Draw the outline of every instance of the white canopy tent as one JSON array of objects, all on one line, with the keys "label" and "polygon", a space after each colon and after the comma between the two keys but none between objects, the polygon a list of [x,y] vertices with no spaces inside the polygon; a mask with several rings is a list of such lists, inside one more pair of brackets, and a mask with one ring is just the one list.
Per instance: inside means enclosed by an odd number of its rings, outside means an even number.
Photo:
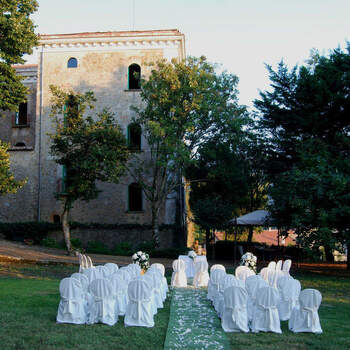
[{"label": "white canopy tent", "polygon": [[239,217],[236,219],[231,220],[231,223],[235,225],[240,225],[245,226],[243,225],[252,226],[263,226],[267,224],[272,221],[271,217],[270,216],[270,212],[269,212],[265,210],[257,210]]}]

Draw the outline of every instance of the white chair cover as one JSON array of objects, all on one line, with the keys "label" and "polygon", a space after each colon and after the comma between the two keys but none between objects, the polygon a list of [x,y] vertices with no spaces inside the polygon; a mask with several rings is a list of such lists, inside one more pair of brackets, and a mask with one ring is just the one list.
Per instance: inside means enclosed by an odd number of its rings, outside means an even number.
[{"label": "white chair cover", "polygon": [[115,312],[119,315],[124,316],[126,311],[126,308],[128,303],[127,288],[128,286],[122,278],[123,277],[119,274],[114,274],[110,276],[110,281],[112,285],[113,293],[116,302],[115,305]]},{"label": "white chair cover", "polygon": [[132,271],[128,269],[123,267],[124,268],[120,268],[117,272],[114,273],[120,275],[127,285],[134,277],[132,275]]},{"label": "white chair cover", "polygon": [[248,324],[247,309],[247,303],[248,295],[245,289],[240,287],[234,286],[225,289],[224,294],[224,308],[222,316],[222,327],[225,332],[249,332]]},{"label": "white chair cover", "polygon": [[194,265],[194,260],[188,256],[186,255],[179,255],[178,259],[183,261],[185,264],[185,269],[186,277],[189,278],[193,278],[195,274]]},{"label": "white chair cover", "polygon": [[227,274],[220,280],[219,285],[219,292],[215,300],[214,307],[214,309],[216,305],[216,310],[219,317],[221,318],[223,313],[225,304],[224,301],[224,292],[226,288],[234,286],[241,287],[241,281],[235,278],[236,277],[230,274]]},{"label": "white chair cover", "polygon": [[82,255],[82,271],[87,268],[89,268],[89,263],[87,259],[86,255]]},{"label": "white chair cover", "polygon": [[219,289],[219,284],[222,279],[225,278],[226,274],[226,272],[220,269],[216,269],[211,273],[210,280],[211,281],[210,286],[208,284],[208,291],[207,298],[213,302],[215,308],[216,298],[218,297]]},{"label": "white chair cover", "polygon": [[279,316],[281,321],[289,320],[292,311],[294,307],[298,306],[299,302],[299,295],[301,290],[301,286],[299,281],[292,278],[288,276],[284,276],[279,278],[277,286],[280,294],[280,301],[278,305]]},{"label": "white chair cover", "polygon": [[208,269],[208,265],[207,261],[200,260],[198,261],[195,260],[195,275],[193,281],[193,286],[197,288],[202,287],[206,287],[208,286],[209,276]]},{"label": "white chair cover", "polygon": [[252,328],[252,332],[257,332],[261,331],[268,332],[282,333],[280,326],[280,321],[277,307],[279,300],[279,293],[277,289],[272,287],[264,287],[257,290],[256,302],[255,303],[255,308],[253,312]]},{"label": "white chair cover", "polygon": [[276,262],[275,261],[271,261],[271,263],[270,261],[267,267],[269,269],[276,270]]},{"label": "white chair cover", "polygon": [[218,269],[223,270],[225,273],[226,271],[226,270],[224,266],[225,265],[219,264],[215,264],[211,266],[210,271],[210,275],[214,270]]},{"label": "white chair cover", "polygon": [[247,291],[249,297],[247,301],[247,305],[248,321],[252,321],[253,318],[253,314],[255,306],[255,302],[257,294],[257,290],[263,287],[267,287],[269,286],[267,282],[259,275],[251,275],[253,276],[248,276],[245,282],[245,288]]},{"label": "white chair cover", "polygon": [[125,326],[135,326],[154,327],[153,313],[151,311],[151,291],[148,284],[141,278],[137,278],[129,283],[128,290],[128,294],[130,302],[128,304],[125,316],[124,321]]},{"label": "white chair cover", "polygon": [[77,279],[81,284],[83,291],[86,292],[88,291],[89,281],[87,277],[87,276],[82,273],[73,273],[71,276],[71,278]]},{"label": "white chair cover", "polygon": [[89,282],[89,285],[93,280],[97,279],[101,279],[103,277],[100,270],[95,268],[87,268],[83,270],[83,274],[88,278]]},{"label": "white chair cover", "polygon": [[278,262],[276,264],[276,268],[274,268],[278,271],[281,271],[282,270],[282,266],[283,262],[282,260],[278,260]]},{"label": "white chair cover", "polygon": [[141,275],[141,269],[140,265],[139,265],[135,263],[131,263],[133,264],[129,264],[128,266],[131,270],[132,272],[133,270],[133,276],[136,277],[142,276]]},{"label": "white chair cover", "polygon": [[113,263],[106,263],[104,266],[110,270],[110,275],[114,274],[119,268],[117,264]]},{"label": "white chair cover", "polygon": [[318,309],[321,303],[322,299],[321,293],[317,290],[313,289],[305,289],[301,291],[299,298],[299,302],[300,306],[293,309],[289,321],[289,329],[295,333],[303,332],[322,333],[322,329],[320,323],[318,312]]},{"label": "white chair cover", "polygon": [[283,263],[282,272],[283,270],[284,274],[289,275],[289,272],[292,264],[292,260],[288,259]]},{"label": "white chair cover", "polygon": [[245,281],[248,276],[250,276],[255,275],[254,271],[253,271],[246,266],[238,266],[235,271],[235,275],[237,279]]},{"label": "white chair cover", "polygon": [[89,293],[93,296],[90,308],[90,313],[88,321],[89,324],[92,324],[100,322],[111,326],[115,324],[118,320],[118,315],[115,311],[115,302],[113,287],[110,281],[103,279],[96,279],[91,282],[89,286]]},{"label": "white chair cover", "polygon": [[154,294],[155,303],[157,308],[163,308],[163,304],[162,285],[162,275],[160,271],[152,269],[153,270],[148,270],[146,274],[144,275],[148,275],[152,276],[153,280]]},{"label": "white chair cover", "polygon": [[58,323],[65,323],[82,324],[86,323],[87,318],[86,311],[86,300],[84,296],[84,292],[82,288],[81,284],[77,279],[71,278],[64,278],[60,283],[59,287],[61,298],[59,305],[56,319]]},{"label": "white chair cover", "polygon": [[171,286],[176,287],[187,287],[187,279],[185,271],[186,267],[185,263],[183,260],[177,259],[178,260],[174,260],[172,265],[173,269],[174,273],[173,271],[171,282]]},{"label": "white chair cover", "polygon": [[268,272],[271,270],[267,267],[263,267],[265,268],[262,268],[259,274],[265,281],[268,281]]},{"label": "white chair cover", "polygon": [[157,263],[155,263],[151,265],[150,268],[156,268],[161,272],[163,277],[162,280],[162,284],[163,302],[166,298],[166,294],[169,292],[167,280],[165,276],[165,268],[163,264]]},{"label": "white chair cover", "polygon": [[79,273],[81,273],[82,272],[85,267],[86,269],[85,262],[83,259],[83,255],[80,253],[78,253],[79,265]]},{"label": "white chair cover", "polygon": [[284,276],[284,273],[282,271],[278,270],[269,270],[268,273],[268,282],[271,287],[277,288],[277,284],[279,279],[280,278]]}]

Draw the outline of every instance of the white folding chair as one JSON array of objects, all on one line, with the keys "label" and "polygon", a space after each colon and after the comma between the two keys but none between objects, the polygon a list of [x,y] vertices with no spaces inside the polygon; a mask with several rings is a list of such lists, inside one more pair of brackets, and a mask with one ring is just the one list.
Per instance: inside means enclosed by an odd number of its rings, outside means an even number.
[{"label": "white folding chair", "polygon": [[322,295],[318,290],[314,289],[305,289],[300,292],[299,301],[299,307],[295,307],[292,311],[288,326],[291,331],[295,333],[303,332],[322,333],[322,329],[320,323],[318,312],[318,309],[321,303],[322,299]]},{"label": "white folding chair", "polygon": [[99,323],[103,323],[111,326],[115,324],[118,320],[118,315],[115,311],[115,304],[116,302],[114,296],[113,287],[110,281],[103,279],[96,279],[91,282],[89,286],[89,292],[93,297],[90,308],[90,313],[88,321],[89,324]]},{"label": "white folding chair", "polygon": [[111,275],[116,272],[119,268],[117,264],[113,263],[106,263],[104,266],[110,270],[110,273]]},{"label": "white folding chair", "polygon": [[87,303],[85,298],[83,289],[81,283],[77,279],[73,278],[64,278],[60,283],[59,289],[61,297],[58,309],[56,320],[58,323],[62,323],[83,324],[87,322],[86,305]]},{"label": "white folding chair", "polygon": [[223,270],[225,273],[226,271],[226,270],[224,266],[225,265],[219,264],[215,264],[211,266],[210,271],[210,275],[214,270],[218,269]]},{"label": "white folding chair", "polygon": [[222,327],[225,332],[249,332],[248,324],[247,307],[247,303],[248,295],[246,290],[240,287],[234,286],[225,289],[224,294],[224,308],[221,321]]},{"label": "white folding chair", "polygon": [[[227,274],[220,280],[219,285],[219,292],[216,299],[216,310],[219,317],[220,319],[222,316],[225,304],[224,301],[224,292],[226,288],[234,286],[241,287],[241,282],[243,281],[238,280],[234,275],[230,274]],[[214,307],[215,309],[215,304]]]},{"label": "white folding chair", "polygon": [[131,281],[128,287],[128,294],[130,302],[128,304],[125,316],[124,321],[125,326],[133,326],[154,327],[153,313],[151,311],[151,291],[148,284],[142,278],[138,278],[132,281]]},{"label": "white folding chair", "polygon": [[186,271],[186,266],[184,261],[180,259],[178,259],[173,261],[172,268],[173,266],[173,272],[171,282],[171,286],[174,287],[187,287],[187,279],[185,269]]},{"label": "white folding chair", "polygon": [[264,269],[263,267],[259,273],[260,276],[266,281],[268,281],[268,272],[271,270],[267,267],[264,267]]},{"label": "white folding chair", "polygon": [[101,279],[102,277],[102,275],[100,270],[95,268],[87,268],[83,270],[83,274],[88,278],[89,282],[89,285],[93,280],[97,279]]},{"label": "white folding chair", "polygon": [[162,277],[163,277],[161,273],[158,269],[150,269],[152,270],[148,270],[145,275],[151,275],[153,279],[153,283],[155,296],[155,300],[157,308],[163,308],[163,304],[162,287]]},{"label": "white folding chair", "polygon": [[150,266],[150,269],[155,268],[156,268],[161,272],[163,277],[162,280],[162,288],[163,302],[166,298],[166,294],[169,292],[167,280],[165,276],[165,268],[163,264],[157,263],[155,263]]},{"label": "white folding chair", "polygon": [[299,281],[292,278],[288,276],[284,276],[279,279],[277,285],[280,295],[280,300],[278,306],[279,316],[281,321],[289,320],[293,308],[299,305],[299,295],[301,290],[301,286]]},{"label": "white folding chair", "polygon": [[219,269],[212,271],[210,278],[211,283],[210,286],[210,291],[208,287],[208,293],[207,298],[212,301],[215,309],[217,308],[217,304],[219,296],[220,288],[220,282],[227,276],[226,272],[220,269]]},{"label": "white folding chair", "polygon": [[276,264],[276,268],[274,268],[278,271],[281,271],[282,270],[282,266],[283,262],[282,260],[278,260]]},{"label": "white folding chair", "polygon": [[87,262],[87,267],[91,268],[94,267],[92,260],[90,256],[86,256]]},{"label": "white folding chair", "polygon": [[282,333],[280,326],[280,321],[277,307],[279,300],[279,293],[277,289],[272,287],[264,287],[257,290],[257,294],[256,298],[255,307],[253,313],[253,317],[251,330],[256,333],[260,331],[278,333]]},{"label": "white folding chair", "polygon": [[280,278],[284,276],[283,272],[279,270],[269,270],[268,273],[268,282],[271,287],[277,288],[277,284],[279,279]]}]

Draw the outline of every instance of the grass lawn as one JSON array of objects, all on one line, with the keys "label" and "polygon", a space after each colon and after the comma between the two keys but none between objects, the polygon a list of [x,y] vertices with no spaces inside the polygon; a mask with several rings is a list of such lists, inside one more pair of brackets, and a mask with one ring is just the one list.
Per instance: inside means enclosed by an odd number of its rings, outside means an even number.
[{"label": "grass lawn", "polygon": [[[164,309],[160,310],[155,317],[155,328],[130,327],[125,329],[122,316],[114,327],[103,325],[72,325],[56,324],[55,320],[59,299],[58,287],[60,279],[67,276],[76,271],[76,267],[71,266],[55,265],[43,266],[0,264],[0,350],[25,350],[74,349],[94,350],[125,349],[143,349],[148,350],[163,349],[169,317],[170,305],[170,299],[166,301]],[[319,313],[324,334],[320,335],[306,334],[294,334],[288,331],[287,322],[282,322],[282,328],[283,334],[264,333],[252,334],[227,333],[232,349],[245,349],[283,350],[350,349],[350,278],[326,276],[313,273],[302,273],[294,276],[300,280],[303,288],[316,288],[321,291],[323,299]]]}]

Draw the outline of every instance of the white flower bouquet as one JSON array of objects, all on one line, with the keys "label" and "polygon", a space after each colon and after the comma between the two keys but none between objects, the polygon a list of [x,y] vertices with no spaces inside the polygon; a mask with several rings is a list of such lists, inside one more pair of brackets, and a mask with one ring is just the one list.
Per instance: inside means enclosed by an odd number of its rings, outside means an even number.
[{"label": "white flower bouquet", "polygon": [[246,252],[241,258],[240,265],[242,266],[246,266],[255,272],[256,272],[256,268],[257,258],[256,256],[249,252]]},{"label": "white flower bouquet", "polygon": [[149,260],[149,256],[147,253],[140,251],[137,252],[132,255],[132,257],[133,263],[137,264],[142,268],[140,269],[146,270],[150,267]]},{"label": "white flower bouquet", "polygon": [[188,252],[188,257],[192,259],[193,261],[197,255],[195,252],[195,251],[192,250]]}]

